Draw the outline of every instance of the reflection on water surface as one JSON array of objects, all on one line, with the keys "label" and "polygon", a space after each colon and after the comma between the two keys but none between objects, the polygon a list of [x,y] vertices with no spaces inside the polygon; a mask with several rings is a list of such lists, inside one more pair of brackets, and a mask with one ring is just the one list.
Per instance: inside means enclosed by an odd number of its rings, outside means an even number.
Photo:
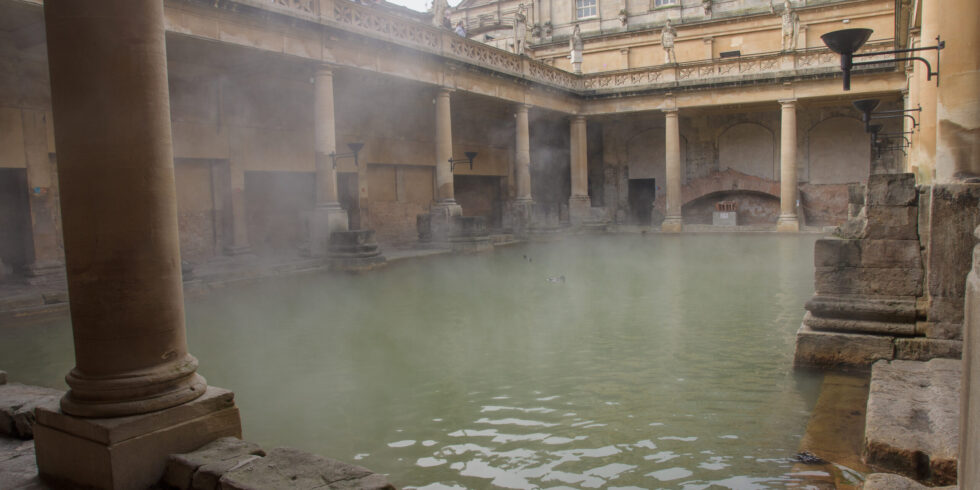
[{"label": "reflection on water surface", "polygon": [[[212,384],[235,390],[248,438],[266,446],[290,445],[358,463],[386,474],[399,486],[432,489],[457,488],[782,488],[797,479],[790,471],[820,379],[791,370],[794,336],[812,289],[813,236],[709,235],[588,237],[503,249],[488,255],[428,259],[395,264],[380,272],[361,276],[306,276],[223,290],[187,304],[188,334],[192,352],[201,359],[200,371]],[[72,364],[70,332],[63,319],[49,324],[0,329],[0,357],[14,380],[56,386]],[[565,283],[546,281],[564,274]]]}]

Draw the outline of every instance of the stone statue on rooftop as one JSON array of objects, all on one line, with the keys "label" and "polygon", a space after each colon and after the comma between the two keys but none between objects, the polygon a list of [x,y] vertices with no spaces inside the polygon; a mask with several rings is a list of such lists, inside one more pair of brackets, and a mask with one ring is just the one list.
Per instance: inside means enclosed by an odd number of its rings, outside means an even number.
[{"label": "stone statue on rooftop", "polygon": [[437,27],[444,27],[444,19],[448,18],[448,4],[447,0],[433,0],[432,11],[433,16],[432,19],[432,24]]},{"label": "stone statue on rooftop", "polygon": [[665,63],[670,64],[676,63],[676,57],[674,51],[674,41],[676,37],[676,30],[671,25],[670,19],[668,18],[661,32],[661,43],[665,53]]},{"label": "stone statue on rooftop", "polygon": [[712,14],[712,0],[702,0],[702,6],[704,13],[705,17],[711,18]]},{"label": "stone statue on rooftop", "polygon": [[569,41],[570,52],[570,57],[574,73],[579,74],[581,73],[581,66],[583,58],[584,44],[580,30],[580,26],[576,23]]},{"label": "stone statue on rooftop", "polygon": [[784,9],[781,16],[782,24],[782,51],[792,51],[796,49],[799,27],[799,15],[793,9],[790,0],[784,0]]},{"label": "stone statue on rooftop", "polygon": [[525,54],[527,34],[527,17],[525,4],[521,3],[518,6],[514,21],[514,52],[519,55]]}]

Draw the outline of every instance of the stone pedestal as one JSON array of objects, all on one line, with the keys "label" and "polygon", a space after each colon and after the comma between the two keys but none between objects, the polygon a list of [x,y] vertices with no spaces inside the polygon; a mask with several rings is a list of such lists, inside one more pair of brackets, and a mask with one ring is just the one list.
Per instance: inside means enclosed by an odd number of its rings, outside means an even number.
[{"label": "stone pedestal", "polygon": [[493,246],[486,225],[486,218],[481,216],[455,216],[453,219],[453,224],[449,239],[455,253],[475,253],[493,250]]},{"label": "stone pedestal", "polygon": [[521,237],[526,237],[531,229],[534,204],[530,199],[525,200],[517,199],[511,205],[511,218],[513,230],[515,235]]},{"label": "stone pedestal", "polygon": [[347,272],[360,272],[375,269],[384,265],[386,261],[377,243],[374,230],[343,230],[333,232],[329,237],[328,254],[330,269]]},{"label": "stone pedestal", "polygon": [[[417,222],[417,226],[424,226],[428,229],[419,229],[420,240],[443,243],[448,242],[453,223],[453,217],[462,216],[462,208],[454,200],[440,202],[432,207],[426,218],[419,218]],[[421,239],[424,236],[428,238],[425,240]]]},{"label": "stone pedestal", "polygon": [[582,225],[593,221],[591,206],[591,199],[587,196],[572,196],[569,200],[569,214],[571,225]]},{"label": "stone pedestal", "polygon": [[929,241],[926,254],[928,262],[928,322],[925,327],[927,337],[943,339],[962,340],[962,332],[966,278],[971,268],[974,242],[972,233],[980,223],[980,184],[933,184],[931,196]]},{"label": "stone pedestal", "polygon": [[679,217],[675,217],[667,216],[661,224],[661,231],[667,233],[677,233],[682,231],[683,227],[683,220]]},{"label": "stone pedestal", "polygon": [[918,195],[913,174],[886,174],[870,176],[866,194],[861,198],[867,205],[840,228],[839,237],[817,240],[814,253],[815,279],[815,295],[805,305],[807,311],[797,337],[795,362],[799,366],[813,366],[827,368],[867,368],[876,360],[908,356],[912,358],[926,357],[949,348],[945,346],[928,347],[907,345],[897,350],[896,342],[919,336],[917,298],[922,295],[924,276],[917,231]]},{"label": "stone pedestal", "polygon": [[318,205],[311,213],[309,219],[309,226],[310,240],[308,252],[310,257],[320,257],[327,254],[329,238],[333,232],[348,230],[348,213],[338,204],[326,205]]},{"label": "stone pedestal", "polygon": [[210,386],[202,396],[188,403],[164,410],[136,416],[108,418],[80,418],[64,414],[56,405],[37,408],[35,429],[36,453],[40,474],[43,479],[54,482],[69,482],[75,485],[97,488],[143,490],[156,483],[163,476],[169,454],[191,451],[215,439],[228,436],[241,437],[240,417],[231,392]]}]

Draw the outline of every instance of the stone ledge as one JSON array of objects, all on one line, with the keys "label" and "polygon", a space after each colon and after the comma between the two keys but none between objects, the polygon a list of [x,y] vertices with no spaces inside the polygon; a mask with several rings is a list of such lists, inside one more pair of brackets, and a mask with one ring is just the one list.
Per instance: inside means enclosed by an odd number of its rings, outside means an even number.
[{"label": "stone ledge", "polygon": [[919,271],[896,266],[887,268],[883,267],[870,268],[858,267],[816,267],[814,273],[815,290],[817,294],[826,295],[866,295],[907,296],[920,296],[923,288],[923,274]]},{"label": "stone ledge", "polygon": [[0,433],[24,439],[33,439],[33,428],[35,421],[35,407],[57,405],[65,391],[44,387],[24,385],[17,383],[4,384],[0,383]]},{"label": "stone ledge", "polygon": [[182,490],[194,489],[199,490],[214,490],[219,488],[219,480],[225,473],[250,463],[266,454],[258,445],[232,437],[226,437],[214,441],[192,452],[172,455],[169,458],[163,480],[167,485]]},{"label": "stone ledge", "polygon": [[873,365],[866,423],[864,458],[869,465],[908,476],[936,485],[948,485],[956,482],[957,474],[959,392],[961,372],[960,361],[947,359],[934,359],[927,362],[897,360],[877,362]]},{"label": "stone ledge", "polygon": [[898,296],[894,297],[858,295],[839,295],[817,294],[805,303],[805,309],[817,316],[824,318],[838,318],[850,320],[881,321],[904,323],[914,323],[917,316],[917,304],[915,296]]},{"label": "stone ledge", "polygon": [[954,490],[959,488],[955,486],[937,487],[928,487],[908,478],[899,475],[887,473],[875,473],[868,475],[862,487],[863,490],[926,490],[930,489],[935,490]]},{"label": "stone ledge", "polygon": [[253,490],[291,488],[358,489],[371,490],[395,490],[386,477],[361,467],[290,448],[274,448],[264,457],[256,458],[228,471],[220,479],[220,490]]},{"label": "stone ledge", "polygon": [[915,323],[903,323],[845,319],[839,318],[825,318],[816,316],[807,311],[804,316],[803,323],[812,330],[823,331],[831,331],[853,333],[879,334],[897,336],[911,336],[915,334]]},{"label": "stone ledge", "polygon": [[937,358],[961,359],[963,350],[963,342],[959,340],[954,340],[923,338],[901,338],[895,340],[895,358],[903,360],[926,361]]},{"label": "stone ledge", "polygon": [[834,332],[826,332],[813,330],[803,324],[797,333],[794,366],[801,367],[859,369],[867,369],[876,361],[883,359],[892,359],[894,351],[893,337]]}]

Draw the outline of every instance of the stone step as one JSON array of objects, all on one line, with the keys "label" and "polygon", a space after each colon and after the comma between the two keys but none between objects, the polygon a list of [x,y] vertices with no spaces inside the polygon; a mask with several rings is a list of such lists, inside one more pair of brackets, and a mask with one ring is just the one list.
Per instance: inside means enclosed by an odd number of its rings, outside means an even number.
[{"label": "stone step", "polygon": [[866,422],[864,458],[867,463],[874,467],[904,475],[932,485],[949,485],[957,482],[957,455],[959,440],[959,424],[958,420],[961,361],[948,359],[934,359],[927,362],[897,360],[876,362],[873,366]]},{"label": "stone step", "polygon": [[887,336],[821,331],[814,330],[803,324],[797,333],[794,363],[796,367],[811,367],[825,369],[867,369],[876,361],[883,359],[892,359],[894,354],[894,337]]},{"label": "stone step", "polygon": [[929,487],[908,478],[899,475],[887,473],[875,473],[868,475],[862,487],[862,490],[925,490],[929,489],[936,490],[954,490],[959,488],[955,486],[935,487]]}]

